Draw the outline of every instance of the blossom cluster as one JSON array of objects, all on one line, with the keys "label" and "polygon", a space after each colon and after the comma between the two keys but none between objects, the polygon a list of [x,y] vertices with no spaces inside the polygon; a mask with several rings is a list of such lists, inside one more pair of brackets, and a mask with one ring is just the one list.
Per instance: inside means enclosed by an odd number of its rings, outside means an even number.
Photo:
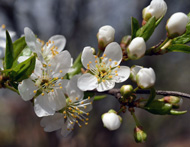
[{"label": "blossom cluster", "polygon": [[[89,113],[92,109],[92,104],[95,97],[95,93],[106,92],[110,91],[114,88],[116,83],[122,83],[129,79],[134,82],[135,88],[131,85],[123,85],[120,90],[115,95],[121,104],[118,112],[112,109],[102,115],[102,119],[104,126],[110,130],[116,130],[121,126],[122,119],[119,113],[127,110],[126,106],[129,106],[129,110],[136,120],[134,113],[134,107],[142,108],[154,114],[173,114],[177,112],[172,109],[178,107],[180,99],[172,96],[154,101],[155,93],[154,85],[156,81],[156,76],[153,69],[144,67],[137,65],[130,67],[120,64],[130,60],[137,60],[148,54],[161,54],[172,50],[171,44],[176,40],[172,40],[185,34],[188,28],[189,18],[186,14],[180,12],[173,14],[166,24],[167,36],[166,40],[157,46],[154,46],[148,50],[146,42],[167,11],[167,6],[164,0],[152,0],[149,6],[145,7],[142,13],[143,18],[142,27],[138,27],[134,29],[131,36],[124,36],[120,44],[114,41],[115,29],[109,25],[102,26],[97,33],[98,53],[93,47],[89,46],[84,47],[81,55],[79,55],[79,60],[76,59],[74,63],[70,53],[64,49],[66,45],[66,38],[62,35],[55,35],[51,37],[45,42],[37,37],[30,28],[24,28],[24,42],[26,45],[21,52],[18,57],[15,57],[16,62],[10,64],[6,61],[8,56],[6,44],[8,34],[7,32],[5,37],[5,28],[4,24],[0,30],[1,41],[0,39],[0,58],[2,59],[0,63],[1,72],[7,77],[5,67],[9,73],[10,70],[10,76],[18,80],[13,82],[17,87],[18,92],[24,101],[32,101],[36,115],[42,118],[40,123],[46,132],[50,132],[61,129],[61,134],[66,137],[74,128],[75,123],[81,128],[83,124],[88,125],[88,120]],[[146,100],[146,104],[140,102],[135,93],[139,89],[143,90],[147,89],[151,91],[150,99]],[[145,141],[147,134],[143,132],[142,127],[137,125],[135,134],[137,142]],[[31,57],[34,57],[34,71],[27,71],[28,67],[24,68]],[[15,78],[13,74],[23,70],[22,73]],[[9,31],[11,39],[15,36],[15,33]],[[143,137],[136,132],[144,133]],[[9,70],[13,65],[17,66]],[[161,106],[157,110],[157,105]],[[92,96],[88,95],[90,91]],[[24,75],[22,79],[20,75]],[[25,72],[30,74],[25,75]],[[11,85],[12,80],[8,85]],[[134,18],[134,24],[136,20]]]}]

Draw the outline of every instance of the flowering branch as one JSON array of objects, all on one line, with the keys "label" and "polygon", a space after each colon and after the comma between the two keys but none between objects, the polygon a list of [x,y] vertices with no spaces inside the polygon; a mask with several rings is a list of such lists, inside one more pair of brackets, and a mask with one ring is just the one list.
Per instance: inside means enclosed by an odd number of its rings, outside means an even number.
[{"label": "flowering branch", "polygon": [[[190,99],[190,94],[185,93],[176,91],[168,91],[160,90],[156,90],[156,95],[171,96],[171,95],[173,96],[177,96]],[[107,94],[115,96],[117,99],[121,98],[121,96],[120,89],[113,89],[106,91],[102,92],[103,94]],[[150,90],[138,90],[137,89],[136,94],[150,94]],[[98,91],[93,91],[96,92]]]}]

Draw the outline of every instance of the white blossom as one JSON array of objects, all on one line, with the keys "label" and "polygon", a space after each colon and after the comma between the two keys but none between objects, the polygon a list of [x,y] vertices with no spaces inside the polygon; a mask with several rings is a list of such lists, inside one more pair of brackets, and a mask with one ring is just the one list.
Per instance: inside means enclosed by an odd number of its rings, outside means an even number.
[{"label": "white blossom", "polygon": [[111,131],[114,130],[118,129],[120,127],[122,120],[122,118],[118,115],[117,114],[114,110],[109,110],[108,112],[103,114],[102,117],[102,121],[104,125],[104,127],[105,127]]},{"label": "white blossom", "polygon": [[99,44],[103,45],[101,46],[104,47],[110,43],[114,41],[115,30],[112,26],[106,25],[104,26],[103,26],[100,28],[98,33],[97,36]]},{"label": "white blossom", "polygon": [[[2,25],[0,28],[0,59],[4,58],[5,54],[6,42],[6,32],[5,25]],[[10,36],[12,39],[15,35],[16,37],[16,33],[12,31],[10,31],[8,30]]]},{"label": "white blossom", "polygon": [[77,86],[77,82],[78,76],[74,76],[71,80],[67,80],[67,82],[65,82],[63,89],[64,89],[64,93],[67,97],[65,100],[65,106],[58,112],[51,116],[44,117],[41,121],[41,126],[45,128],[43,129],[47,132],[51,132],[56,130],[61,129],[61,133],[63,136],[67,136],[74,128],[74,124],[78,124],[79,127],[83,127],[81,123],[85,123],[83,124],[88,125],[88,120],[87,116],[89,115],[89,112],[92,108],[92,104],[93,98],[88,97],[87,99],[83,99],[84,94],[83,93]]},{"label": "white blossom", "polygon": [[141,69],[140,69],[136,76],[136,80],[139,87],[143,89],[149,88],[153,86],[154,86],[156,79],[155,73],[153,69],[151,68],[143,68]]},{"label": "white blossom", "polygon": [[71,57],[68,51],[63,51],[49,61],[48,65],[44,64],[43,64],[38,60],[36,60],[36,63],[34,71],[30,77],[29,79],[24,80],[19,84],[18,89],[21,96],[23,100],[27,101],[32,99],[33,97],[34,99],[34,108],[36,115],[40,117],[49,115],[53,115],[56,111],[60,109],[65,105],[65,100],[64,102],[65,97],[63,93],[60,89],[62,89],[64,83],[63,76],[69,71],[71,63]]},{"label": "white blossom", "polygon": [[143,9],[143,19],[146,21],[153,16],[157,19],[158,19],[165,15],[165,14],[167,10],[167,5],[165,1],[163,0],[152,0],[150,4],[150,5]]},{"label": "white blossom", "polygon": [[25,29],[24,27],[25,39],[28,46],[32,51],[33,52],[37,53],[39,60],[40,60],[45,63],[48,63],[51,59],[53,57],[60,53],[64,48],[66,43],[66,40],[64,36],[60,35],[55,35],[50,38],[45,44],[44,41],[40,40],[41,39],[36,38],[35,34],[32,31],[32,30],[26,27]]},{"label": "white blossom", "polygon": [[183,34],[186,30],[186,26],[189,21],[189,19],[187,15],[181,12],[176,12],[178,13],[174,13],[169,19],[167,23],[166,27],[168,34],[168,35],[172,37],[173,36],[175,37]]},{"label": "white blossom", "polygon": [[91,47],[85,47],[82,53],[81,60],[83,65],[87,70],[88,72],[84,74],[79,78],[78,83],[78,87],[83,91],[92,90],[96,88],[98,92],[105,91],[111,89],[115,86],[115,83],[119,83],[123,82],[128,79],[128,78],[130,74],[130,68],[126,66],[119,66],[120,63],[122,59],[122,51],[120,47],[116,42],[109,43],[105,50],[102,57],[100,57],[100,58],[95,55],[93,55],[93,51]]},{"label": "white blossom", "polygon": [[143,38],[141,37],[137,37],[133,39],[127,49],[128,57],[131,59],[135,60],[141,58],[143,56],[144,56],[146,49],[146,44]]}]

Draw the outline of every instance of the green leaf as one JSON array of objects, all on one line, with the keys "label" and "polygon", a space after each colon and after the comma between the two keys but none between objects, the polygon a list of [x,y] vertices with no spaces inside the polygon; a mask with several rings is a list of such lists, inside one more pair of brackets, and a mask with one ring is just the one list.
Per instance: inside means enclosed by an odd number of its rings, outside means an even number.
[{"label": "green leaf", "polygon": [[5,52],[4,67],[6,69],[11,69],[11,68],[13,64],[14,59],[13,56],[13,46],[11,38],[7,30],[6,31],[6,48]]},{"label": "green leaf", "polygon": [[157,27],[162,20],[164,16],[160,17],[156,22],[155,27]]},{"label": "green leaf", "polygon": [[72,67],[73,69],[74,70],[70,73],[68,73],[69,79],[70,79],[75,75],[81,73],[81,69],[83,66],[81,60],[81,55],[83,54],[80,53],[74,63]]},{"label": "green leaf", "polygon": [[26,46],[27,45],[25,41],[25,37],[22,37],[20,38],[13,43],[13,49],[14,47],[13,54],[14,52],[13,56],[14,60],[18,60],[16,59],[18,58],[20,54]]},{"label": "green leaf", "polygon": [[139,28],[139,24],[137,19],[133,17],[131,19],[131,33],[132,39],[136,37],[136,33]]},{"label": "green leaf", "polygon": [[188,111],[182,111],[170,110],[170,114],[173,115],[181,115],[186,113]]},{"label": "green leaf", "polygon": [[151,113],[155,114],[162,115],[170,114],[170,110],[172,109],[172,105],[168,103],[162,102],[164,101],[155,100],[149,104],[149,106],[143,108],[146,110]]},{"label": "green leaf", "polygon": [[190,46],[189,46],[182,44],[176,44],[168,46],[168,48],[166,50],[170,52],[179,52],[190,53]]},{"label": "green leaf", "polygon": [[150,91],[150,95],[148,100],[146,104],[145,103],[145,107],[148,106],[149,106],[149,105],[154,99],[156,95],[156,92],[154,88],[151,88]]},{"label": "green leaf", "polygon": [[29,78],[29,77],[32,73],[34,71],[36,58],[35,56],[31,56],[31,57],[19,64],[15,67],[13,68],[11,74],[12,80],[19,82],[20,82],[25,79]]},{"label": "green leaf", "polygon": [[151,17],[145,25],[139,29],[138,30],[136,33],[136,37],[143,37],[146,42],[150,37],[154,31],[156,26],[156,21],[155,17]]}]

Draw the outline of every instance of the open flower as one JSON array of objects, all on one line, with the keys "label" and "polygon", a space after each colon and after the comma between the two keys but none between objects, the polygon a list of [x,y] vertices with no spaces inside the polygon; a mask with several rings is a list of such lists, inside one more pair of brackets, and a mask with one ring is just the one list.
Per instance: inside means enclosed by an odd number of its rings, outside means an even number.
[{"label": "open flower", "polygon": [[41,39],[36,38],[35,34],[32,31],[32,30],[26,27],[24,30],[25,35],[25,39],[28,46],[32,51],[33,52],[37,53],[39,60],[41,60],[43,62],[48,63],[51,59],[53,57],[58,54],[64,49],[66,42],[66,40],[64,36],[60,35],[55,35],[50,38],[45,44],[44,41],[39,40]]},{"label": "open flower", "polygon": [[27,101],[32,99],[33,97],[34,99],[34,108],[36,115],[40,117],[50,115],[54,115],[55,111],[59,110],[63,108],[65,96],[64,95],[59,89],[62,89],[63,80],[63,76],[67,73],[70,68],[71,62],[71,57],[68,51],[64,51],[60,53],[55,57],[50,60],[48,65],[44,64],[43,64],[38,60],[36,60],[36,64],[35,67],[34,72],[29,79],[23,80],[21,84],[19,84],[18,89],[21,96],[23,100]]},{"label": "open flower", "polygon": [[[3,24],[0,28],[0,59],[4,58],[5,54],[6,42],[6,34],[5,25]],[[12,38],[16,35],[16,33],[12,31],[8,31],[10,35],[11,39]]]},{"label": "open flower", "polygon": [[75,123],[78,124],[79,127],[83,127],[82,126],[81,122],[85,124],[86,125],[88,124],[88,120],[87,116],[89,115],[89,112],[92,108],[92,104],[93,98],[88,97],[88,98],[83,100],[83,96],[84,96],[83,92],[79,89],[78,90],[77,84],[78,76],[74,76],[71,80],[65,80],[65,84],[63,85],[64,93],[67,97],[67,99],[65,99],[65,104],[62,110],[61,110],[57,113],[56,113],[52,116],[48,116],[43,118],[41,121],[41,126],[44,127],[44,131],[49,132],[55,131],[56,130],[61,129],[61,133],[63,136],[67,136],[74,128]]},{"label": "open flower", "polygon": [[98,92],[105,91],[111,89],[115,86],[115,83],[118,83],[123,82],[128,79],[128,78],[130,74],[130,68],[126,66],[119,66],[120,63],[122,59],[122,51],[120,47],[116,42],[109,43],[105,50],[102,57],[99,58],[95,55],[93,55],[93,49],[90,47],[85,47],[82,53],[82,55],[81,60],[84,67],[87,68],[88,73],[83,74],[79,79],[78,82],[78,86],[82,91],[92,90],[96,88]]}]

